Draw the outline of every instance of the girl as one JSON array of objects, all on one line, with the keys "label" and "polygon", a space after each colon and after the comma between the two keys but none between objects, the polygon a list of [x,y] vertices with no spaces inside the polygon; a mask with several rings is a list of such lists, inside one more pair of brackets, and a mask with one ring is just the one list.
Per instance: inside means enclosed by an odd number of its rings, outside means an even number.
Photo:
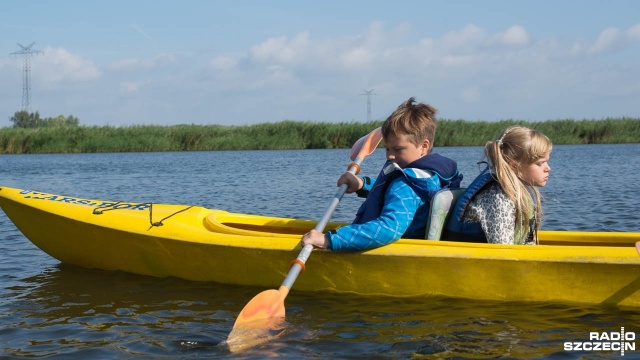
[{"label": "girl", "polygon": [[488,166],[471,184],[456,203],[445,232],[445,239],[463,241],[484,242],[504,244],[537,244],[537,232],[539,228],[542,211],[538,188],[546,185],[549,177],[550,167],[548,163],[553,144],[544,134],[523,126],[511,126],[506,129],[498,139],[485,143],[485,157],[489,162]]}]

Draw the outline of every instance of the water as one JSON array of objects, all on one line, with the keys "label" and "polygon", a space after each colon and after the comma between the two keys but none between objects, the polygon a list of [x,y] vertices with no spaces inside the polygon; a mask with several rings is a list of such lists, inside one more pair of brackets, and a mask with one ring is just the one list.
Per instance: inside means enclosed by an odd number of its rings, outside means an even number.
[{"label": "water", "polygon": [[[240,354],[232,354],[220,343],[226,339],[239,312],[254,295],[265,289],[140,276],[126,273],[84,269],[59,263],[32,245],[2,213],[0,217],[0,358],[112,359],[147,358],[389,358],[607,358],[640,359],[640,348],[621,356],[620,351],[564,351],[564,343],[589,341],[589,332],[619,332],[621,327],[640,336],[640,309],[568,304],[483,302],[463,299],[362,297],[348,294],[304,293],[293,288],[286,302],[287,320],[270,341]],[[303,151],[253,151],[47,155],[0,155],[0,185],[86,198],[189,204],[253,214],[320,219],[335,191],[335,181],[348,165],[348,150],[307,150]],[[543,190],[545,215],[544,229],[608,231],[640,231],[640,144],[617,145],[556,146],[551,158],[551,179]],[[435,150],[458,161],[467,185],[477,173],[481,147],[448,147]],[[361,200],[347,194],[339,206],[332,220],[350,221]],[[376,176],[385,154],[378,150],[364,161],[362,174]]]}]

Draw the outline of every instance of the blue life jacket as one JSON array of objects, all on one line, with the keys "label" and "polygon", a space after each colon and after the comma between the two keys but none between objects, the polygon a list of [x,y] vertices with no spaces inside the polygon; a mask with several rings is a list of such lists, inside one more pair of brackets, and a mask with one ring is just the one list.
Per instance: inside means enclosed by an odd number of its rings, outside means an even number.
[{"label": "blue life jacket", "polygon": [[472,242],[487,242],[486,236],[479,222],[463,222],[463,215],[473,197],[490,184],[496,181],[493,176],[488,166],[484,171],[474,179],[457,201],[447,223],[446,227],[443,232],[442,238],[446,240]]},{"label": "blue life jacket", "polygon": [[[384,203],[384,197],[390,183],[395,179],[401,176],[405,177],[412,188],[429,207],[431,197],[438,191],[443,188],[450,188],[455,189],[460,187],[462,176],[458,171],[456,162],[439,154],[432,153],[426,155],[410,164],[404,169],[400,168],[396,163],[389,161],[384,165],[365,201],[361,206],[356,215],[353,224],[362,224],[375,219],[380,216]],[[428,187],[426,180],[431,176],[436,176],[440,184],[439,188]],[[430,174],[423,174],[426,170]]]}]

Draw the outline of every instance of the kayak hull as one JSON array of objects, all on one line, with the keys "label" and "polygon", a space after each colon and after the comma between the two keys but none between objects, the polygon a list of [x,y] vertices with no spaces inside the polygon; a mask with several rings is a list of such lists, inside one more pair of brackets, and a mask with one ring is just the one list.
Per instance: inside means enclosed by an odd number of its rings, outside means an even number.
[{"label": "kayak hull", "polygon": [[[220,210],[184,205],[118,202],[76,198],[4,187],[0,191],[0,206],[20,231],[32,242],[46,253],[62,262],[88,268],[125,271],[137,274],[161,277],[171,276],[194,281],[213,281],[218,283],[278,288],[300,250],[300,236],[315,226],[315,221],[232,213]],[[304,291],[325,291],[373,296],[441,296],[476,299],[510,301],[572,302],[639,307],[640,303],[640,256],[634,246],[640,239],[640,233],[541,231],[541,245],[534,246],[461,243],[457,242],[402,239],[388,246],[361,252],[334,252],[315,250],[306,263],[307,270],[297,279],[294,289]],[[330,223],[327,228],[334,228],[342,224]]]}]

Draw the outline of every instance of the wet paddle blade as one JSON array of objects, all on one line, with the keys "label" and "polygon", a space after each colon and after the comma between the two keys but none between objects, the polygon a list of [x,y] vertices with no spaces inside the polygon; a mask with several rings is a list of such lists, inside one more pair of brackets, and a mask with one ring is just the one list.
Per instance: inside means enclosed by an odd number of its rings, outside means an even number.
[{"label": "wet paddle blade", "polygon": [[232,329],[232,330],[227,340],[221,343],[221,345],[225,345],[231,353],[238,353],[245,350],[271,341],[279,336],[285,330],[283,318],[271,318],[269,319],[257,320],[262,325],[257,328],[247,328],[239,327]]},{"label": "wet paddle blade", "polygon": [[280,290],[267,290],[260,293],[247,303],[240,313],[226,341],[227,346],[231,352],[238,352],[255,346],[268,341],[273,337],[273,331],[281,327],[285,317],[285,312],[284,299],[289,291],[288,288],[281,286]]},{"label": "wet paddle blade", "polygon": [[257,326],[262,326],[258,320],[273,318],[284,318],[285,314],[284,298],[286,297],[281,286],[281,290],[267,290],[260,293],[247,303],[240,313],[234,324],[234,329],[238,327],[249,328]]}]

